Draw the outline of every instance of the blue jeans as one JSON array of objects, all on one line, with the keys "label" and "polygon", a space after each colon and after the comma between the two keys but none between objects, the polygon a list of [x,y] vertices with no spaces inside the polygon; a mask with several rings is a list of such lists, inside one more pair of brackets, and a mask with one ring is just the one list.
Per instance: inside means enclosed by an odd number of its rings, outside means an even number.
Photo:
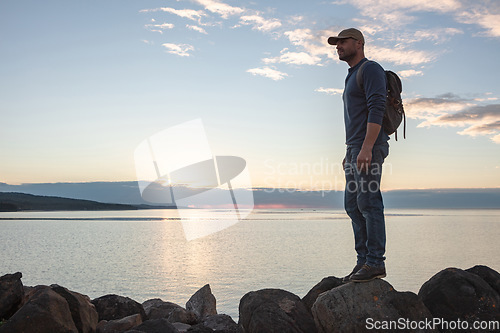
[{"label": "blue jeans", "polygon": [[386,238],[383,201],[380,189],[380,183],[382,171],[382,165],[389,152],[389,145],[387,143],[379,145],[375,145],[372,151],[372,159],[369,170],[361,172],[357,169],[357,157],[362,147],[352,146],[348,146],[345,161],[345,168],[346,184],[344,200],[345,209],[349,217],[351,218],[355,241],[355,249],[357,253],[357,264],[365,264],[375,267],[384,267]]}]

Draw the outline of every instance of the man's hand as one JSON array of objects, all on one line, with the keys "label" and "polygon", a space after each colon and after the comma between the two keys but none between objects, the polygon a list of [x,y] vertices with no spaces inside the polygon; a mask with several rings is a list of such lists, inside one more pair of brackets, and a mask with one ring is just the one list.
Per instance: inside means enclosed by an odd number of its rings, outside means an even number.
[{"label": "man's hand", "polygon": [[357,167],[360,172],[366,171],[364,172],[368,173],[372,158],[372,150],[364,147],[363,146],[357,157]]}]

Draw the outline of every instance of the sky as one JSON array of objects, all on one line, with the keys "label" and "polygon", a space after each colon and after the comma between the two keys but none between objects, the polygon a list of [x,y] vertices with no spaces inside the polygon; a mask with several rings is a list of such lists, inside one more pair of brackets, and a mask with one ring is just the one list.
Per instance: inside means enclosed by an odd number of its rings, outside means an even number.
[{"label": "sky", "polygon": [[390,154],[386,161],[382,189],[477,188],[500,188],[500,93],[498,60],[500,53],[500,1],[432,0],[400,1],[392,0],[282,1],[190,0],[141,1],[121,0],[84,1],[52,1],[0,0],[0,181],[8,184],[62,182],[121,181],[136,180],[134,153],[139,144],[157,132],[200,118],[213,156],[230,155],[244,157],[253,187],[282,187],[306,190],[339,190],[344,186],[340,163],[345,153],[342,95],[348,65],[338,60],[334,47],[327,44],[327,38],[349,27],[358,27],[365,35],[367,57],[398,73],[403,81],[403,96],[407,119],[406,139],[390,137]]}]

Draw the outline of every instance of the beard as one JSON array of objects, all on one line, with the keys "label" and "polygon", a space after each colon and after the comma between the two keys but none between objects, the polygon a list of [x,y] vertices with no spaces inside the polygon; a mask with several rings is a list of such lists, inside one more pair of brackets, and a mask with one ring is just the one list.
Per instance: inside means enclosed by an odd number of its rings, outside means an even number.
[{"label": "beard", "polygon": [[356,50],[350,50],[352,51],[346,50],[342,50],[344,51],[340,54],[338,54],[339,58],[339,60],[348,62],[349,61],[353,59],[356,55],[357,54]]}]

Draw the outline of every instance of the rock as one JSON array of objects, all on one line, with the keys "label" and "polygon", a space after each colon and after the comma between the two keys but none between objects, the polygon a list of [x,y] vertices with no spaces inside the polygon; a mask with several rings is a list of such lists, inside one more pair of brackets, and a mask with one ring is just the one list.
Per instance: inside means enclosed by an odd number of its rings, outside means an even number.
[{"label": "rock", "polygon": [[239,324],[243,329],[247,333],[278,332],[289,333],[312,333],[316,332],[314,320],[299,297],[287,291],[279,289],[265,289],[245,294],[240,301],[239,308]]},{"label": "rock", "polygon": [[184,333],[188,331],[192,326],[191,325],[179,322],[172,323],[172,325],[177,329],[179,333]]},{"label": "rock", "polygon": [[66,300],[56,292],[47,287],[39,290],[30,298],[28,302],[24,305],[6,322],[0,328],[0,333],[25,332],[49,333],[60,332],[78,332],[72,318],[70,309]]},{"label": "rock", "polygon": [[86,333],[95,332],[98,321],[98,314],[96,310],[89,297],[76,292],[70,291],[67,289],[58,285],[52,285],[51,288],[66,300],[69,306],[71,313],[72,317],[76,327],[80,333]]},{"label": "rock", "polygon": [[470,322],[476,320],[500,320],[500,296],[485,280],[478,275],[456,268],[447,268],[434,275],[431,279],[424,283],[420,289],[419,294],[423,301],[434,317],[446,320],[466,320]]},{"label": "rock", "polygon": [[307,311],[312,314],[311,309],[318,296],[322,293],[329,290],[342,285],[342,279],[332,276],[323,278],[320,282],[313,287],[302,299],[302,301],[306,307]]},{"label": "rock", "polygon": [[0,320],[10,318],[21,306],[23,302],[24,292],[23,286],[21,281],[22,273],[18,272],[13,274],[8,274],[0,277]]},{"label": "rock", "polygon": [[480,277],[487,283],[492,287],[492,289],[496,291],[496,293],[500,295],[500,273],[499,273],[492,269],[486,266],[478,265],[475,266],[466,270],[466,272],[472,273],[479,276]]},{"label": "rock", "polygon": [[142,324],[142,319],[140,314],[133,314],[135,315],[128,316],[124,318],[109,321],[105,320],[100,321],[97,326],[97,333],[110,333],[121,332],[125,331],[130,330],[139,325]]},{"label": "rock", "polygon": [[200,289],[190,298],[186,304],[186,310],[194,312],[198,319],[200,320],[207,316],[217,314],[216,307],[216,300],[214,295],[212,294],[211,289],[209,283]]},{"label": "rock", "polygon": [[[200,323],[200,324],[195,325],[190,327],[187,332],[190,333],[212,333],[214,332],[211,328],[207,327]],[[218,331],[217,333],[219,333]]]},{"label": "rock", "polygon": [[147,320],[147,317],[143,308],[141,304],[127,297],[115,295],[106,295],[92,300],[92,305],[93,303],[99,316],[99,321],[104,320],[114,320],[119,319],[135,314],[140,314],[143,321]]},{"label": "rock", "polygon": [[173,323],[178,322],[187,324],[192,325],[197,323],[197,317],[192,311],[188,311],[180,306],[174,303],[162,301],[161,299],[152,299],[144,302],[142,305],[145,311],[147,318],[151,319],[155,319],[166,318],[169,322]]},{"label": "rock", "polygon": [[213,330],[218,332],[231,333],[238,333],[242,332],[240,327],[238,325],[229,315],[221,314],[213,315],[208,316],[203,320],[202,324],[207,327]]},{"label": "rock", "polygon": [[[133,329],[133,332],[137,331],[147,333],[179,333],[179,331],[174,327],[172,323],[168,322],[168,320],[163,318],[159,319],[148,320]],[[132,333],[131,331],[127,331],[127,333]]]},{"label": "rock", "polygon": [[[390,320],[397,323],[400,317],[411,321],[419,321],[432,320],[432,316],[421,300],[416,294],[409,292],[396,292],[388,282],[379,279],[364,283],[348,283],[321,294],[317,299],[312,308],[312,312],[319,333],[346,332],[364,332],[376,322],[388,324]],[[381,327],[384,332],[389,328]]]}]

